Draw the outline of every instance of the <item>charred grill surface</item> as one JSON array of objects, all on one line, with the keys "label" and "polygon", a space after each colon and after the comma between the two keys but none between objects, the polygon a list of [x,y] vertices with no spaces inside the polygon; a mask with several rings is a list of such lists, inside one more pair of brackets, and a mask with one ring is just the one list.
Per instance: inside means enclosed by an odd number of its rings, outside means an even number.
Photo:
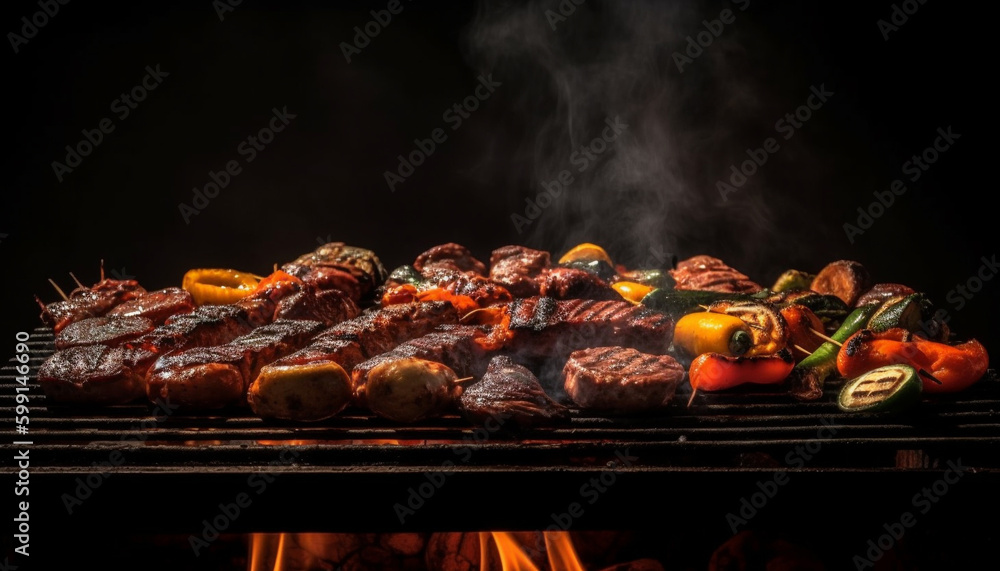
[{"label": "charred grill surface", "polygon": [[538,380],[530,370],[516,363],[508,356],[501,355],[491,358],[486,372],[479,381],[466,388],[459,400],[459,410],[468,420],[478,425],[485,425],[491,418],[509,433],[532,427],[554,425],[569,420],[569,411],[547,395]]}]

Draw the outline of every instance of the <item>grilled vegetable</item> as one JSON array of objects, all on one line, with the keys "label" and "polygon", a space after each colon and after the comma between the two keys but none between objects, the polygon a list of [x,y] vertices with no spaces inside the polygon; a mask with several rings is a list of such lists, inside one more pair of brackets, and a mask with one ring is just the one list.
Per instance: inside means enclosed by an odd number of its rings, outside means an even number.
[{"label": "grilled vegetable", "polygon": [[588,243],[582,243],[571,249],[558,260],[558,264],[566,264],[581,261],[587,262],[594,261],[603,261],[613,268],[613,263],[610,257],[604,249],[594,244]]},{"label": "grilled vegetable", "polygon": [[[823,386],[827,377],[837,370],[837,358],[838,348],[834,343],[825,342],[809,356],[805,358],[796,366],[791,375],[791,393],[797,398],[804,400],[814,400],[822,396]],[[846,318],[840,327],[831,337],[838,342],[843,343],[853,334],[863,328],[867,322],[877,309],[878,305],[871,305],[856,309]]]},{"label": "grilled vegetable", "polygon": [[669,315],[675,318],[679,318],[685,314],[702,310],[704,306],[723,300],[729,300],[734,301],[751,299],[748,295],[721,292],[697,290],[674,290],[658,288],[646,295],[642,300],[642,305]]},{"label": "grilled vegetable", "polygon": [[904,363],[917,368],[923,379],[923,390],[928,393],[946,393],[960,391],[970,386],[983,377],[988,367],[988,355],[982,344],[975,339],[956,345],[949,345],[920,338],[901,328],[895,328],[879,333],[869,330],[861,330],[848,339],[838,353],[836,361],[837,368],[844,377],[852,377],[886,365]]},{"label": "grilled vegetable", "polygon": [[676,283],[675,281],[666,270],[656,269],[645,269],[641,270],[636,270],[620,272],[621,279],[647,285],[653,288],[665,288],[672,289]]},{"label": "grilled vegetable", "polygon": [[562,267],[572,268],[582,270],[592,274],[607,282],[614,281],[617,277],[617,273],[614,267],[603,260],[577,260],[561,264]]},{"label": "grilled vegetable", "polygon": [[619,281],[614,283],[611,287],[621,295],[625,299],[635,304],[639,304],[646,295],[654,289],[650,286],[639,283],[627,281]]},{"label": "grilled vegetable", "polygon": [[747,324],[737,317],[720,313],[705,311],[688,314],[679,319],[675,325],[673,341],[674,345],[692,357],[707,353],[717,353],[729,356],[743,356],[753,346],[753,337]]},{"label": "grilled vegetable", "polygon": [[885,413],[901,411],[913,405],[920,400],[923,388],[923,384],[917,372],[913,367],[903,364],[885,366],[869,371],[846,383],[839,394],[838,407],[845,412]]},{"label": "grilled vegetable", "polygon": [[695,358],[689,369],[690,384],[694,390],[716,391],[732,388],[746,383],[765,384],[778,384],[785,380],[794,367],[794,361],[789,351],[783,350],[776,354],[754,357],[731,357],[716,353],[707,353]]},{"label": "grilled vegetable", "polygon": [[364,397],[369,408],[375,413],[382,417],[400,422],[412,422],[437,416],[454,404],[455,400],[461,393],[461,389],[456,382],[457,376],[452,369],[442,364],[418,358],[407,358],[380,364],[369,371]]},{"label": "grilled vegetable", "polygon": [[861,296],[857,301],[855,305],[858,307],[875,303],[880,304],[889,299],[902,296],[906,296],[917,292],[913,289],[901,284],[893,283],[879,283],[874,285]]},{"label": "grilled vegetable", "polygon": [[858,299],[871,285],[869,272],[859,262],[844,260],[839,260],[829,264],[820,271],[810,287],[814,291],[818,293],[835,295],[849,306],[853,306]]},{"label": "grilled vegetable", "polygon": [[258,278],[254,275],[229,269],[192,269],[185,273],[182,284],[182,288],[189,292],[197,305],[212,304],[228,304],[239,300],[253,292],[258,284]]},{"label": "grilled vegetable", "polygon": [[300,421],[318,421],[334,416],[346,407],[352,398],[352,387],[350,377],[340,365],[329,360],[291,367],[265,367],[251,385],[246,398],[254,412],[264,419],[280,419]]},{"label": "grilled vegetable", "polygon": [[788,338],[788,332],[786,324],[778,311],[768,304],[751,301],[718,301],[709,306],[710,311],[723,313],[737,317],[749,326],[753,339],[753,346],[747,351],[747,356],[767,355],[774,354],[786,346]]},{"label": "grilled vegetable", "polygon": [[923,299],[922,294],[916,293],[911,295],[891,298],[883,302],[867,324],[867,328],[877,332],[885,331],[892,328],[899,327],[912,332],[918,331],[922,327]]},{"label": "grilled vegetable", "polygon": [[769,292],[766,296],[755,294],[754,297],[781,308],[793,305],[801,305],[810,309],[827,327],[835,330],[850,312],[850,308],[836,296],[820,294],[809,290],[801,290],[776,293]]},{"label": "grilled vegetable", "polygon": [[417,269],[411,265],[404,265],[398,267],[391,272],[387,279],[387,285],[396,286],[406,284],[413,285],[419,287],[423,283],[425,279]]},{"label": "grilled vegetable", "polygon": [[771,289],[774,292],[779,292],[801,290],[808,290],[816,276],[808,273],[797,270],[787,270],[778,277]]},{"label": "grilled vegetable", "polygon": [[807,307],[795,304],[782,308],[780,312],[788,327],[788,342],[793,350],[793,354],[797,355],[800,359],[810,354],[820,347],[824,341],[816,332],[823,333],[824,327],[822,321]]}]

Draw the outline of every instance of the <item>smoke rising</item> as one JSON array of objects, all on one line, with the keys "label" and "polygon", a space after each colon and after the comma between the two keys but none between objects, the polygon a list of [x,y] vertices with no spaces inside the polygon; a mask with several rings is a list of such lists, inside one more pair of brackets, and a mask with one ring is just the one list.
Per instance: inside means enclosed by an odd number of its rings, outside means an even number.
[{"label": "smoke rising", "polygon": [[[586,2],[580,5],[550,0],[524,3],[483,2],[467,33],[467,54],[472,64],[507,82],[510,118],[525,126],[510,156],[494,157],[510,165],[506,180],[512,216],[531,214],[529,204],[567,169],[574,179],[534,219],[518,228],[525,244],[558,253],[586,240],[604,245],[616,260],[628,265],[665,266],[670,255],[712,254],[733,262],[747,262],[758,255],[752,239],[767,239],[775,224],[761,188],[766,176],[742,188],[738,199],[723,201],[714,184],[748,144],[759,140],[779,114],[761,88],[759,76],[750,71],[740,29],[753,27],[745,11],[750,2],[703,5],[679,2]],[[731,19],[696,58],[679,67],[675,54],[684,52],[689,38],[706,31],[705,21],[717,21],[722,10],[731,10]],[[585,168],[572,158],[586,155],[584,147],[601,135],[607,120],[619,117],[629,127]]]}]

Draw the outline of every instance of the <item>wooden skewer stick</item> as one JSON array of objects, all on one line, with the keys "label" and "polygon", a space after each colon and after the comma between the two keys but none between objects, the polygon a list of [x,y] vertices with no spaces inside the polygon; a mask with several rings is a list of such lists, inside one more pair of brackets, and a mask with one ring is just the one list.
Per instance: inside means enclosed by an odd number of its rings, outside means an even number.
[{"label": "wooden skewer stick", "polygon": [[806,355],[810,355],[813,353],[796,344],[793,344],[793,347],[798,350],[806,354]]},{"label": "wooden skewer stick", "polygon": [[476,377],[471,376],[469,377],[462,378],[454,380],[454,383],[462,383],[467,382],[474,379]]},{"label": "wooden skewer stick", "polygon": [[840,342],[814,329],[810,328],[808,329],[822,339],[835,345],[839,347],[843,347],[843,343]]},{"label": "wooden skewer stick", "polygon": [[695,397],[698,388],[694,388],[693,387],[691,396],[687,404],[687,407],[690,407]]},{"label": "wooden skewer stick", "polygon": [[100,261],[100,281],[104,281],[105,280],[104,261],[102,258]]},{"label": "wooden skewer stick", "polygon": [[932,381],[942,386],[944,383],[932,375],[924,369],[919,369],[917,373],[926,377]]},{"label": "wooden skewer stick", "polygon": [[50,278],[48,278],[49,283],[52,285],[63,299],[63,300],[68,301],[68,297],[65,293],[58,285],[55,281]]},{"label": "wooden skewer stick", "polygon": [[86,289],[85,288],[85,287],[80,281],[74,274],[73,272],[69,272],[69,274],[77,285],[78,287]]},{"label": "wooden skewer stick", "polygon": [[460,321],[463,322],[470,316],[478,312],[488,311],[492,308],[478,308],[467,313],[460,318]]}]

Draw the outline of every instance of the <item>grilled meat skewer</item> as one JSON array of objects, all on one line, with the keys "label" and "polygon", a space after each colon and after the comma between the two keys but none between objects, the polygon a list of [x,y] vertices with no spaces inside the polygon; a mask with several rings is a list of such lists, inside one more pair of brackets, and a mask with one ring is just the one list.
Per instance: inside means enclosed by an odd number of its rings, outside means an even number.
[{"label": "grilled meat skewer", "polygon": [[90,288],[78,288],[73,290],[66,300],[45,305],[37,296],[36,301],[40,306],[42,310],[40,317],[44,324],[53,327],[56,334],[71,323],[90,317],[101,317],[118,305],[146,293],[145,289],[134,280],[123,280],[103,279]]},{"label": "grilled meat skewer", "polygon": [[111,345],[119,345],[152,331],[154,327],[163,324],[170,316],[191,312],[194,308],[193,299],[189,293],[179,288],[168,288],[153,292],[147,292],[116,306],[103,317],[92,317],[73,322],[65,327],[56,334],[55,344],[57,349],[99,343]]}]

